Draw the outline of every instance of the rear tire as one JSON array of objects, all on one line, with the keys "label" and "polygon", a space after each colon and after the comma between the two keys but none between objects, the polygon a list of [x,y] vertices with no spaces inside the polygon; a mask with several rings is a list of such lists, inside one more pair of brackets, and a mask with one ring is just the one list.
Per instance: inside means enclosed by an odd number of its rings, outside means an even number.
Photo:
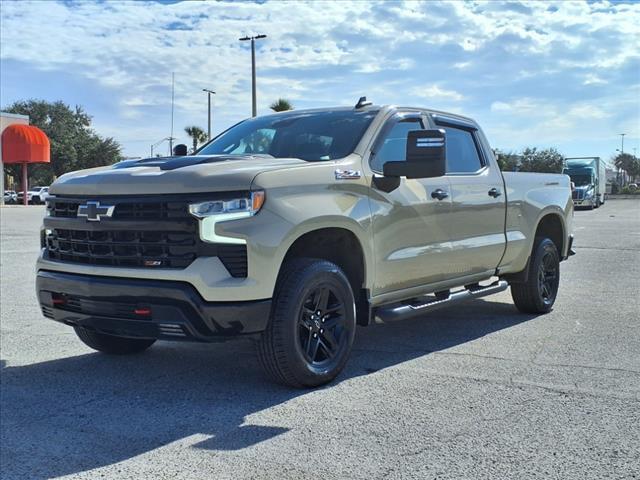
[{"label": "rear tire", "polygon": [[297,388],[316,387],[330,382],[342,371],[349,357],[355,334],[356,319],[354,295],[347,277],[338,266],[325,260],[304,258],[285,263],[277,285],[270,321],[258,344],[258,351],[261,362],[268,376],[278,383]]},{"label": "rear tire", "polygon": [[536,237],[526,282],[520,283],[511,284],[511,294],[516,307],[523,313],[548,313],[552,308],[556,298],[560,279],[560,271],[559,267],[560,259],[558,251],[553,241],[545,237]]},{"label": "rear tire", "polygon": [[121,337],[100,333],[81,327],[74,327],[75,332],[82,342],[91,348],[98,351],[109,354],[122,355],[139,353],[145,350],[155,343],[155,339],[138,339]]}]

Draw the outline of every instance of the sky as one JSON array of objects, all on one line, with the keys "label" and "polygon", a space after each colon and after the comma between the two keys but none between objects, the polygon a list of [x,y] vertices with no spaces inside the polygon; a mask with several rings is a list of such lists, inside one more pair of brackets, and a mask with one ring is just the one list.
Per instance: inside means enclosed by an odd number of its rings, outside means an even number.
[{"label": "sky", "polygon": [[[171,134],[171,75],[175,72],[174,136],[178,143],[191,144],[183,128],[191,124],[207,128],[207,98],[202,88],[214,89],[213,134],[251,115],[251,67],[249,42],[237,41],[244,35],[267,34],[268,38],[256,42],[258,114],[270,113],[269,104],[281,97],[289,99],[296,109],[354,104],[362,94],[375,103],[434,108],[470,116],[480,123],[494,148],[516,152],[527,146],[554,147],[566,156],[600,156],[608,161],[620,146],[620,133],[625,133],[625,152],[640,154],[640,2],[462,2],[294,2],[274,1],[246,2],[108,1],[0,1],[0,108],[20,99],[36,98],[82,106],[93,118],[93,126],[100,135],[114,137],[122,146],[124,156],[149,156],[150,145]],[[168,151],[166,144],[156,148]]]}]

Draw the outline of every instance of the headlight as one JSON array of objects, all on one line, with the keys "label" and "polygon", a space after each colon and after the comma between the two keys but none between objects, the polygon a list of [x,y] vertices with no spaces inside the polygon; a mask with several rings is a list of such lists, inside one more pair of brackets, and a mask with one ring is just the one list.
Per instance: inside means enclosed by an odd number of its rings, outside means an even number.
[{"label": "headlight", "polygon": [[213,216],[220,217],[221,221],[227,216],[231,219],[247,217],[256,214],[260,209],[264,203],[265,195],[264,191],[256,191],[250,193],[249,197],[226,200],[222,200],[208,201],[189,205],[189,212],[194,216],[200,218],[205,218]]},{"label": "headlight", "polygon": [[216,226],[218,223],[246,218],[253,216],[260,210],[265,200],[265,191],[253,191],[249,196],[235,199],[208,201],[189,205],[189,212],[199,219],[199,227],[200,237],[203,241],[212,243],[233,244],[247,244],[245,239],[216,233]]}]

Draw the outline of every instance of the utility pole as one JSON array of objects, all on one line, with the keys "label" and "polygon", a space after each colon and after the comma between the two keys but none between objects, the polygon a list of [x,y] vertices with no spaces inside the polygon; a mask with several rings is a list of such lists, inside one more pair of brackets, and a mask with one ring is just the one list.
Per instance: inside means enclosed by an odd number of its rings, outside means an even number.
[{"label": "utility pole", "polygon": [[[618,171],[617,180],[619,185],[623,185],[625,182],[625,176],[620,167],[618,167]],[[616,149],[616,151],[619,151],[621,155],[624,154],[624,137],[627,133],[620,133],[622,134],[617,134],[621,136],[621,149]]]},{"label": "utility pole", "polygon": [[206,89],[203,88],[202,91],[207,92],[208,98],[208,121],[207,136],[207,140],[211,140],[211,127],[212,123],[211,106],[211,95],[217,93],[213,91]]},{"label": "utility pole", "polygon": [[173,144],[174,136],[173,138],[174,128],[174,116],[175,82],[175,72],[172,72],[172,82],[171,105],[171,125],[170,136],[168,137],[169,141],[169,156],[173,156]]},{"label": "utility pole", "polygon": [[252,117],[255,117],[257,114],[257,109],[256,86],[256,77],[255,54],[255,40],[262,39],[268,36],[264,34],[253,36],[246,36],[239,39],[241,41],[251,41],[251,49],[252,71]]},{"label": "utility pole", "polygon": [[166,137],[151,145],[150,150],[151,157],[153,157],[154,153],[154,148],[161,144],[163,142],[170,139],[168,138],[170,137]]}]

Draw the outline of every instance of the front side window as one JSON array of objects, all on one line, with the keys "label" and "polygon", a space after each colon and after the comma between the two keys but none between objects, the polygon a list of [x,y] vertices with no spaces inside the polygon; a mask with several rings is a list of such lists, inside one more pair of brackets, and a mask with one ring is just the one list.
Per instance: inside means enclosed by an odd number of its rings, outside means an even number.
[{"label": "front side window", "polygon": [[389,161],[406,161],[406,146],[408,133],[411,131],[425,129],[420,118],[409,118],[397,122],[385,135],[383,140],[379,141],[370,164],[373,171],[382,172],[384,164]]},{"label": "front side window", "polygon": [[378,111],[374,110],[359,111],[351,110],[335,110],[316,112],[295,112],[259,117],[247,120],[229,129],[198,151],[198,155],[210,155],[221,154],[226,155],[263,154],[278,158],[297,158],[309,161],[331,160],[345,157],[353,152]]},{"label": "front side window", "polygon": [[482,162],[471,131],[445,126],[438,126],[445,130],[446,140],[447,173],[476,173],[482,166]]}]

